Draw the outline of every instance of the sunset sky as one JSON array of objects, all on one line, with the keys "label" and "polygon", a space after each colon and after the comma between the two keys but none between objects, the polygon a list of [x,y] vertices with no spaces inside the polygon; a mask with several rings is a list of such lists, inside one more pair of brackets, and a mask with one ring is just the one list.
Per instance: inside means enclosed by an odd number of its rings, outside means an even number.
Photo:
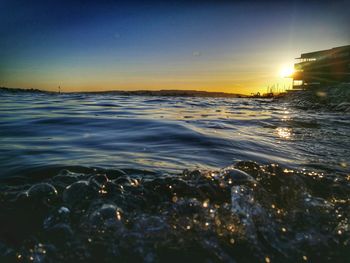
[{"label": "sunset sky", "polygon": [[110,0],[94,1],[48,1],[0,0],[0,86],[54,90],[60,85],[63,91],[70,91],[162,89],[190,89],[238,93],[265,92],[267,86],[277,83],[282,87],[290,84],[290,79],[283,80],[278,74],[281,68],[292,65],[295,59],[301,53],[350,44],[350,1],[208,1],[138,1],[123,2]]}]

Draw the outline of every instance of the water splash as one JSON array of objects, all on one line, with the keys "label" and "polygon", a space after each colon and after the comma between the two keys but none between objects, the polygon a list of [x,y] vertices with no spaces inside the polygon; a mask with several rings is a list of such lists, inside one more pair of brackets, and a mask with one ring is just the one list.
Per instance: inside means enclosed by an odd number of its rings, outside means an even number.
[{"label": "water splash", "polygon": [[0,203],[1,214],[0,259],[9,261],[54,262],[100,261],[151,262],[205,261],[214,262],[318,262],[322,261],[337,262],[349,259],[349,245],[350,231],[348,219],[350,214],[349,203],[350,184],[346,177],[312,171],[302,171],[286,169],[274,164],[262,165],[252,162],[239,162],[222,170],[186,170],[181,174],[152,173],[140,170],[109,170],[97,169],[63,170],[48,179],[11,180],[1,186]]}]

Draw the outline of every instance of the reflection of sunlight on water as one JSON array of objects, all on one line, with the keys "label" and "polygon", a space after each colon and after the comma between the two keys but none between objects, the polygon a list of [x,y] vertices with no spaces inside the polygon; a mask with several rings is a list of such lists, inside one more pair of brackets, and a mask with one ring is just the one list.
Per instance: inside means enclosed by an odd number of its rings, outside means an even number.
[{"label": "reflection of sunlight on water", "polygon": [[290,117],[286,115],[285,114],[282,118],[282,121],[286,121],[291,120],[291,117]]},{"label": "reflection of sunlight on water", "polygon": [[280,128],[276,128],[277,133],[279,137],[285,139],[289,139],[291,137],[292,133],[292,129],[290,128],[282,127],[278,127]]},{"label": "reflection of sunlight on water", "polygon": [[282,109],[284,110],[283,113],[282,119],[280,120],[285,121],[291,120],[290,113],[287,109],[287,108]]},{"label": "reflection of sunlight on water", "polygon": [[[278,127],[277,129],[276,127],[277,134],[279,138],[286,139],[290,139],[292,134],[292,130],[291,128],[283,127]],[[288,108],[283,108],[283,115],[281,119],[281,121],[286,122],[292,120],[291,116],[290,118],[290,112],[286,109]]]}]

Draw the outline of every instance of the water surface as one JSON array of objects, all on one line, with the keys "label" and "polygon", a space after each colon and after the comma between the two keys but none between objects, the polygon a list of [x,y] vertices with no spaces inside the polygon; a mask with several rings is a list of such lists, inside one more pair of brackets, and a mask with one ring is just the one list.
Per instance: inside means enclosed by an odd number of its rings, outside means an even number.
[{"label": "water surface", "polygon": [[162,97],[120,96],[109,94],[58,94],[1,92],[0,97],[0,165],[1,176],[0,195],[0,262],[180,262],[346,262],[350,260],[350,228],[348,219],[350,215],[350,177],[349,173],[350,155],[350,113],[320,109],[296,108],[286,100]]},{"label": "water surface", "polygon": [[314,166],[339,172],[345,172],[343,165],[350,162],[349,116],[342,113],[298,110],[285,103],[276,103],[266,100],[210,98],[153,97],[76,94],[51,95],[47,94],[2,94],[0,98],[0,141],[2,176],[9,176],[35,168],[51,166],[95,166],[107,168],[119,167],[128,167],[154,169],[165,171],[180,171],[184,169],[225,167],[240,160],[249,160],[265,163],[275,162],[291,167],[303,167]]}]

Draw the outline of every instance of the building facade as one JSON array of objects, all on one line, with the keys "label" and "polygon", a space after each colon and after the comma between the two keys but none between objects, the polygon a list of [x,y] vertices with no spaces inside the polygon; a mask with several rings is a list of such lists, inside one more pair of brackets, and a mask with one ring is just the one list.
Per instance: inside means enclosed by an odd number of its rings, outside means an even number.
[{"label": "building facade", "polygon": [[341,83],[350,83],[350,45],[330,49],[307,53],[302,54],[298,59],[300,61],[294,65],[295,71],[293,75],[293,89],[302,89],[310,87],[323,85],[323,86]]}]

